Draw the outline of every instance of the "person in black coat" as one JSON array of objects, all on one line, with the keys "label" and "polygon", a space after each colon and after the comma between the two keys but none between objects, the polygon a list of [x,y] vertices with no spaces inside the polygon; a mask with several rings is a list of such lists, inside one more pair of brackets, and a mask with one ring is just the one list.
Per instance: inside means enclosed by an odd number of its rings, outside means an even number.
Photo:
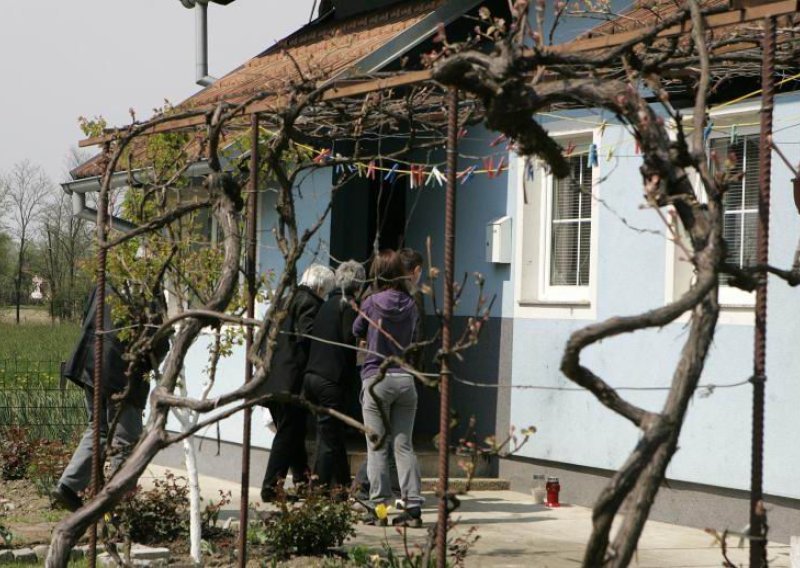
[{"label": "person in black coat", "polygon": [[[351,330],[357,314],[351,305],[357,292],[365,279],[365,270],[358,261],[350,260],[340,264],[335,273],[336,287],[322,306],[314,321],[312,342],[304,379],[305,393],[310,402],[345,413],[345,395],[347,391],[360,383],[356,362],[355,337]],[[340,420],[325,414],[317,414],[317,447],[314,471],[319,483],[332,491],[338,488],[349,488],[350,474],[345,443],[345,427]]]},{"label": "person in black coat", "polygon": [[[118,468],[138,441],[143,429],[143,414],[150,388],[147,376],[153,369],[153,361],[140,363],[131,369],[124,357],[127,347],[114,331],[104,335],[102,365],[102,406],[100,410],[100,425],[101,447],[105,447],[109,425],[119,411],[119,416],[112,440],[113,454],[111,460],[112,472]],[[94,362],[97,303],[97,286],[90,291],[84,312],[81,336],[63,371],[63,376],[84,389],[89,424],[57,485],[51,490],[50,495],[54,502],[72,511],[76,510],[83,504],[79,494],[87,488],[92,478],[93,436],[93,418]],[[105,330],[113,330],[110,297],[114,293],[110,285],[106,290],[106,297],[103,326]],[[156,362],[160,362],[169,350],[169,339],[165,337],[155,346],[154,355]],[[158,325],[163,319],[158,315],[163,307],[152,304],[150,310],[150,323]],[[124,393],[130,379],[130,388],[127,398],[120,402],[114,402],[111,396]]]},{"label": "person in black coat", "polygon": [[[334,286],[333,270],[322,265],[314,264],[306,269],[288,307],[288,313],[283,321],[273,354],[269,375],[263,387],[255,392],[255,396],[280,393],[301,394],[303,378],[308,360],[315,317],[323,303],[323,299]],[[307,412],[299,405],[272,401],[264,404],[269,410],[276,428],[261,491],[261,499],[266,502],[273,501],[288,472],[292,471],[294,485],[307,483],[309,473],[305,441]]]}]

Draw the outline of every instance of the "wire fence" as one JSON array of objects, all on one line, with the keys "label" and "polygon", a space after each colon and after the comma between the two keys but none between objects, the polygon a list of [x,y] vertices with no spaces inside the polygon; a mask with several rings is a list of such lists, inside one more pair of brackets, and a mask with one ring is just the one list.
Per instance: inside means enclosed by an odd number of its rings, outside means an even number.
[{"label": "wire fence", "polygon": [[41,439],[71,441],[86,427],[87,421],[84,390],[61,377],[62,362],[53,360],[35,361],[20,359],[0,359],[0,434],[4,430],[15,427],[24,429],[30,439]]}]

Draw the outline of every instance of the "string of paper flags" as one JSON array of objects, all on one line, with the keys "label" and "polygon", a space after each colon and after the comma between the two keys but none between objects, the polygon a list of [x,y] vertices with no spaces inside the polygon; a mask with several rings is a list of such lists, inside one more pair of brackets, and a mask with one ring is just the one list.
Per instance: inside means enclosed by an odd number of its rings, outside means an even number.
[{"label": "string of paper flags", "polygon": [[[368,179],[376,179],[380,176],[385,181],[391,183],[403,176],[408,176],[410,188],[414,189],[437,185],[441,187],[446,183],[447,169],[441,164],[422,164],[391,158],[378,157],[365,163],[359,161],[344,163],[345,158],[330,148],[319,149],[306,145],[295,143],[296,148],[305,152],[317,164],[333,164],[336,174],[342,174],[346,171]],[[509,169],[507,153],[516,149],[502,133],[488,144],[493,148],[505,143],[505,151],[501,151],[479,158],[479,165],[472,164],[455,175],[462,185],[467,183],[476,175],[487,175],[491,180]],[[573,140],[568,140],[564,150],[564,156],[586,155],[589,167],[599,167],[601,149],[606,163],[616,158],[641,157],[641,150],[638,140],[634,137],[634,150],[632,155],[617,154],[618,148],[628,142],[622,141],[615,144],[604,144],[602,149],[594,142],[579,152]],[[739,128],[758,125],[758,122],[732,124],[717,128],[713,120],[709,120],[703,131],[703,139],[706,144],[714,133],[727,135],[731,144],[738,140]],[[539,115],[589,125],[599,130],[601,137],[609,123],[604,119],[597,121],[542,111]],[[760,94],[760,89],[715,106],[711,110],[717,110]],[[534,172],[533,161],[527,160],[525,176],[533,180]],[[800,78],[799,73],[779,81],[778,86]],[[468,129],[460,127],[457,137],[461,139],[468,137]],[[795,120],[800,117],[787,117],[775,122]],[[262,127],[268,135],[275,134]],[[687,125],[686,130],[692,130],[691,126]],[[667,127],[674,129],[674,124]]]}]

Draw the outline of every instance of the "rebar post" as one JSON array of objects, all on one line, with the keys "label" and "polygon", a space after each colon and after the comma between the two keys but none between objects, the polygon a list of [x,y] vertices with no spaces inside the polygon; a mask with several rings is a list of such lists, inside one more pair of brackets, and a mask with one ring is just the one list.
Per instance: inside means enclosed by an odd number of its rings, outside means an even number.
[{"label": "rebar post", "polygon": [[[92,436],[92,463],[91,496],[95,497],[99,492],[102,485],[102,472],[103,464],[100,432],[101,416],[104,412],[102,395],[104,330],[105,323],[106,273],[107,250],[105,245],[107,233],[108,209],[108,191],[110,172],[106,172],[98,195],[96,236],[97,254],[95,305],[96,305],[93,367]],[[89,568],[95,568],[97,556],[97,521],[90,527],[89,542],[89,556],[88,560]],[[106,145],[104,152],[107,156],[110,148]]]},{"label": "rebar post", "polygon": [[[754,350],[754,372],[751,380],[753,387],[751,475],[750,516],[750,568],[760,568],[766,566],[766,515],[763,502],[763,465],[764,409],[766,370],[767,279],[766,271],[756,287]],[[771,174],[771,141],[773,118],[774,95],[775,21],[771,16],[764,19],[762,83],[762,99],[759,148],[760,156],[756,265],[763,266],[768,263]]]},{"label": "rebar post", "polygon": [[451,329],[454,299],[453,292],[454,272],[456,195],[458,111],[458,89],[452,86],[448,88],[447,99],[448,116],[446,157],[447,169],[445,208],[444,272],[443,313],[440,379],[439,444],[438,450],[439,464],[438,490],[439,494],[436,542],[437,568],[445,568],[446,564],[448,517],[449,444],[450,426],[450,365]]},{"label": "rebar post", "polygon": [[[256,279],[257,199],[259,158],[258,151],[259,117],[254,113],[251,117],[251,141],[249,193],[246,204],[246,261],[245,270],[248,290],[246,302],[247,318],[252,319],[255,313]],[[245,568],[247,561],[247,535],[249,506],[250,460],[251,454],[250,450],[252,417],[252,407],[247,407],[244,411],[244,419],[242,441],[242,460],[240,510],[240,518],[238,538],[238,567]],[[252,381],[253,366],[248,357],[253,341],[253,329],[248,325],[245,332],[245,383]]]}]

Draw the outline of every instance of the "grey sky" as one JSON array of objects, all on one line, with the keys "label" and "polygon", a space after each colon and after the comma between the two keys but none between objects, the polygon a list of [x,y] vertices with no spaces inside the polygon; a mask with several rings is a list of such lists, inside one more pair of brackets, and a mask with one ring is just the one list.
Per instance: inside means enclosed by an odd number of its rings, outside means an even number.
[{"label": "grey sky", "polygon": [[[175,104],[201,88],[194,85],[194,13],[174,0],[3,0],[0,20],[0,171],[7,171],[15,162],[26,158],[43,166],[54,181],[63,181],[66,169],[66,156],[82,135],[76,117],[102,115],[113,125],[129,121],[128,109],[134,107],[139,118],[147,117],[166,98]],[[313,0],[238,0],[227,7],[213,5],[209,8],[210,74],[219,77],[308,21]]]}]

